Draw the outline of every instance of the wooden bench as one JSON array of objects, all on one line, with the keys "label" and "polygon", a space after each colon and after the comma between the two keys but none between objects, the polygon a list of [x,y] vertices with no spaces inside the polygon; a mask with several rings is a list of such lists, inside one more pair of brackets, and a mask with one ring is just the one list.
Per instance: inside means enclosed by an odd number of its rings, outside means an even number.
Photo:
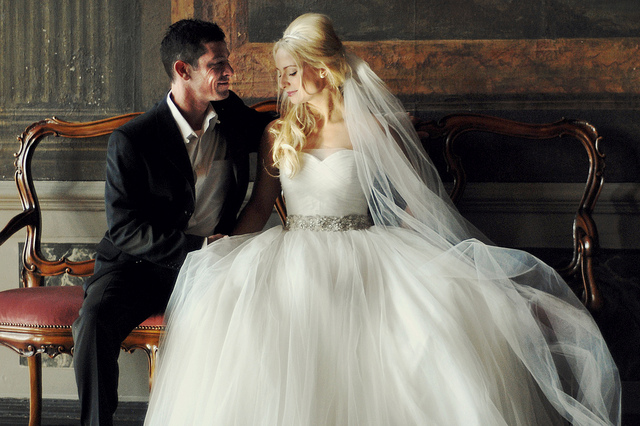
[{"label": "wooden bench", "polygon": [[[7,346],[28,359],[30,375],[30,425],[39,425],[41,417],[42,389],[41,356],[45,354],[51,357],[64,353],[73,355],[72,323],[77,317],[83,298],[82,288],[78,286],[45,287],[43,281],[44,277],[65,274],[82,277],[93,274],[94,259],[74,262],[64,258],[52,260],[43,257],[41,247],[42,217],[33,181],[32,160],[34,152],[42,140],[49,136],[78,139],[106,135],[140,113],[133,113],[97,121],[72,123],[53,118],[32,124],[19,136],[20,147],[15,156],[15,178],[23,211],[11,219],[0,233],[0,246],[21,229],[26,229],[25,245],[21,255],[21,287],[0,292],[0,344]],[[468,114],[455,114],[436,122],[417,121],[416,127],[425,144],[429,145],[436,138],[444,140],[446,164],[453,176],[452,197],[455,203],[461,199],[466,185],[466,174],[456,150],[456,143],[461,134],[476,131],[494,133],[529,139],[548,139],[568,136],[582,144],[589,156],[588,177],[582,199],[577,207],[572,231],[574,240],[572,260],[557,270],[571,283],[577,283],[574,288],[589,309],[596,310],[602,305],[602,299],[593,276],[593,259],[598,249],[598,235],[592,214],[603,181],[604,157],[599,148],[600,138],[593,126],[581,121],[565,120],[551,124],[526,124],[494,117]],[[147,354],[149,362],[149,383],[151,387],[160,335],[164,329],[163,318],[159,315],[147,319],[126,338],[122,345],[124,351],[142,350]],[[253,106],[259,111],[275,110],[275,102],[267,101]],[[286,218],[286,209],[281,197],[275,205],[281,219]]]}]

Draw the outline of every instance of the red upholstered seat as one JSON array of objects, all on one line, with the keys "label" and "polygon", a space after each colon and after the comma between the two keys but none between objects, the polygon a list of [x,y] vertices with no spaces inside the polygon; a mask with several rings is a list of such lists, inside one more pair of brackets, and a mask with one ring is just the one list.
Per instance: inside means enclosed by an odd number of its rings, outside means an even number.
[{"label": "red upholstered seat", "polygon": [[70,327],[77,317],[83,300],[83,288],[78,286],[57,286],[53,287],[42,287],[13,289],[0,292],[0,325],[17,325],[37,327]]},{"label": "red upholstered seat", "polygon": [[[31,327],[58,328],[65,328],[70,327],[78,316],[84,295],[82,287],[78,286],[53,286],[49,287],[40,287],[12,289],[0,292],[0,325],[15,325]],[[141,324],[139,328],[158,327],[163,326],[163,315],[154,315]]]},{"label": "red upholstered seat", "polygon": [[136,328],[147,328],[151,327],[153,328],[157,328],[159,327],[164,328],[164,315],[162,314],[158,314],[150,317],[146,320],[138,327]]},{"label": "red upholstered seat", "polygon": [[[79,286],[37,286],[0,291],[0,343],[27,358],[30,372],[31,386],[30,425],[39,425],[41,420],[42,398],[42,383],[41,356],[45,354],[52,357],[62,354],[73,354],[73,345],[72,326],[79,313],[84,297],[83,287]],[[133,330],[122,343],[122,349],[131,352],[137,349],[143,350],[148,355],[150,372],[149,385],[151,386],[159,341],[164,330],[163,315],[159,314],[149,318]]]}]

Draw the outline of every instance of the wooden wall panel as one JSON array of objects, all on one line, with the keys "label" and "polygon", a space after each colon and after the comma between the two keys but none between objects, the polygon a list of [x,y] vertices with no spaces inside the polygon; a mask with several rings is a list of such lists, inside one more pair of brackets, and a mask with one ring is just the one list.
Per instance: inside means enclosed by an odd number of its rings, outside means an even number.
[{"label": "wooden wall panel", "polygon": [[[570,94],[577,95],[628,94],[640,95],[640,37],[593,38],[546,38],[476,39],[458,40],[452,39],[351,41],[346,43],[349,49],[362,56],[398,95],[418,96],[445,95],[449,96],[472,95]],[[253,15],[249,7],[261,2],[242,0],[227,0],[222,2],[215,2],[218,6],[203,9],[203,17],[217,22],[227,31],[236,71],[234,89],[244,98],[262,98],[275,95],[275,84],[271,51],[272,43],[254,42],[247,16]],[[346,9],[343,14],[353,21],[358,18]],[[287,24],[282,24],[281,33]]]}]

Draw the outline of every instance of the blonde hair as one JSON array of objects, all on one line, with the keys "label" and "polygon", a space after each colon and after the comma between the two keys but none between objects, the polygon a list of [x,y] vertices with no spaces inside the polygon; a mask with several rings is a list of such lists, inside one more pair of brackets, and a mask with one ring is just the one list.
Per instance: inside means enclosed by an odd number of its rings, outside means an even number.
[{"label": "blonde hair", "polygon": [[[309,13],[300,16],[291,23],[285,31],[282,38],[276,42],[273,48],[273,56],[281,49],[285,50],[294,59],[304,88],[304,78],[303,73],[304,69],[315,71],[326,70],[326,80],[332,97],[333,105],[342,104],[342,86],[350,72],[350,68],[346,61],[345,51],[342,43],[335,31],[331,21],[326,15]],[[300,158],[308,137],[316,127],[316,121],[320,118],[317,112],[313,111],[307,103],[293,105],[287,97],[283,98],[279,89],[279,106],[281,117],[272,127],[270,131],[274,137],[273,152],[274,165],[281,170],[287,170],[292,176],[299,171],[301,162]]]}]

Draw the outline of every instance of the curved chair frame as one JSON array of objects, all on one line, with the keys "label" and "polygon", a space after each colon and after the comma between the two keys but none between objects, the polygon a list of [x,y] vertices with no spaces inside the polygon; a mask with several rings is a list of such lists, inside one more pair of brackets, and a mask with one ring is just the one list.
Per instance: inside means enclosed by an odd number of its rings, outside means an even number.
[{"label": "curved chair frame", "polygon": [[583,304],[592,311],[597,311],[602,308],[603,300],[593,275],[594,259],[599,247],[598,231],[593,216],[593,211],[604,182],[605,157],[601,146],[602,140],[594,126],[582,120],[564,119],[554,123],[536,124],[518,122],[502,118],[477,114],[453,114],[443,118],[439,121],[417,122],[416,128],[421,136],[429,138],[441,138],[445,140],[444,153],[448,171],[453,177],[453,186],[450,195],[454,203],[458,203],[462,197],[467,183],[467,176],[460,157],[456,152],[456,143],[460,135],[470,132],[485,132],[520,138],[537,140],[556,139],[581,143],[588,155],[588,174],[582,197],[576,211],[573,223],[573,255],[568,264],[556,269],[566,280],[578,278],[583,288],[573,290],[580,293]]}]

